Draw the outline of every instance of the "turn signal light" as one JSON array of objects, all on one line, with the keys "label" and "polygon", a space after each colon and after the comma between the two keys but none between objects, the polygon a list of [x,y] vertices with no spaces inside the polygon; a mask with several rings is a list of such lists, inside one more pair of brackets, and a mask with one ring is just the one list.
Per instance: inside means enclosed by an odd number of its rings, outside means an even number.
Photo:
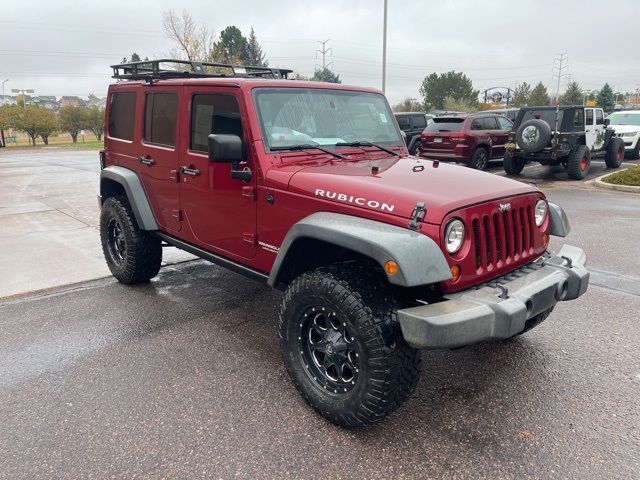
[{"label": "turn signal light", "polygon": [[384,270],[386,274],[392,276],[398,273],[399,269],[399,267],[397,263],[393,260],[388,260],[384,265]]},{"label": "turn signal light", "polygon": [[451,282],[454,283],[458,281],[460,277],[461,273],[461,269],[458,265],[454,265],[450,267],[451,277]]},{"label": "turn signal light", "polygon": [[545,250],[548,247],[549,243],[549,235],[547,234],[543,234],[542,239],[543,239],[543,243]]}]

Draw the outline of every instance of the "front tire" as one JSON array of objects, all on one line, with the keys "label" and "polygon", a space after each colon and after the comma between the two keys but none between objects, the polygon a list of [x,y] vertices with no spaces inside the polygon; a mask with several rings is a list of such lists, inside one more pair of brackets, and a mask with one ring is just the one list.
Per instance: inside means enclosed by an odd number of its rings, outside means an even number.
[{"label": "front tire", "polygon": [[489,154],[486,149],[482,147],[478,147],[474,152],[471,158],[469,165],[472,168],[479,170],[484,170],[487,168],[489,160]]},{"label": "front tire", "polygon": [[378,422],[404,402],[414,390],[419,379],[420,365],[420,352],[407,345],[402,337],[396,317],[396,301],[384,281],[369,268],[341,264],[324,267],[305,273],[293,281],[284,295],[279,316],[279,333],[282,353],[286,367],[296,387],[305,399],[318,413],[337,425],[345,427],[362,427]]},{"label": "front tire", "polygon": [[590,169],[591,159],[591,155],[589,149],[584,145],[578,145],[570,153],[566,163],[569,177],[576,180],[583,180],[588,174]]},{"label": "front tire", "polygon": [[625,149],[624,141],[620,138],[613,138],[609,143],[606,152],[605,157],[605,161],[607,168],[615,169],[619,168],[622,163],[624,159]]},{"label": "front tire", "polygon": [[100,216],[100,233],[103,252],[110,271],[117,280],[125,284],[133,284],[145,282],[156,276],[159,271],[162,259],[162,248],[160,239],[152,236],[147,232],[140,229],[136,222],[126,195],[110,197],[103,203]]},{"label": "front tire", "polygon": [[514,175],[519,175],[522,171],[524,167],[525,163],[524,158],[514,158],[510,152],[506,151],[504,155],[503,162],[503,166],[504,170],[507,174]]}]

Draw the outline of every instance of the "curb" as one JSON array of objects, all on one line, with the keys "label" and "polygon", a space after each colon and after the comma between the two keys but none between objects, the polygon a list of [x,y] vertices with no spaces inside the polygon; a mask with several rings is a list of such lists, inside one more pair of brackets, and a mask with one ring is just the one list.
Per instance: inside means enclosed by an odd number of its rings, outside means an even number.
[{"label": "curb", "polygon": [[[617,191],[640,194],[640,186],[634,186],[613,184],[605,182],[602,180],[615,172],[611,172],[596,178],[593,181],[595,186],[598,188]],[[618,172],[626,171],[628,169],[621,169],[623,170],[618,170]]]}]

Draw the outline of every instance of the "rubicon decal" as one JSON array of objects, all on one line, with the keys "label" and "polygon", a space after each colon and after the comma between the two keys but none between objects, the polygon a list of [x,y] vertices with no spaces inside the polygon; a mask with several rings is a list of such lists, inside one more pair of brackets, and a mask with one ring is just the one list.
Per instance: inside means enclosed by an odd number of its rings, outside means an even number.
[{"label": "rubicon decal", "polygon": [[393,212],[395,206],[380,201],[367,199],[363,197],[352,196],[342,193],[327,191],[320,189],[315,189],[315,195],[324,198],[335,200],[360,206],[366,206],[370,208],[378,209],[384,211]]}]

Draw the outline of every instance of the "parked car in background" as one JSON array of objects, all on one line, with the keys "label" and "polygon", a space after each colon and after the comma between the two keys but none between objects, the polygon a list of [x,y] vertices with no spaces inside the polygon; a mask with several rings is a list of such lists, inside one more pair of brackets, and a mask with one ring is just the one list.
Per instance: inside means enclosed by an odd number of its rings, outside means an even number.
[{"label": "parked car in background", "polygon": [[609,121],[611,126],[615,129],[616,135],[624,140],[625,150],[625,155],[636,160],[640,158],[640,110],[630,110],[628,111],[614,112],[608,116]]},{"label": "parked car in background", "polygon": [[395,116],[401,131],[405,133],[405,141],[411,155],[417,155],[418,148],[420,143],[420,135],[428,124],[430,120],[434,118],[434,115],[428,114],[421,112],[395,112]]},{"label": "parked car in background", "polygon": [[506,117],[513,122],[515,120],[520,108],[505,108],[501,109],[497,109],[487,110],[482,113],[493,113],[500,114]]},{"label": "parked car in background", "polygon": [[617,127],[609,127],[610,119],[605,119],[603,109],[579,106],[541,107],[530,107],[522,108],[509,134],[503,165],[505,172],[512,175],[520,174],[526,163],[534,161],[546,165],[563,165],[566,169],[569,177],[576,180],[584,179],[588,175],[592,158],[604,158],[607,168],[619,168],[624,157],[625,149],[623,140],[618,136]]},{"label": "parked car in background", "polygon": [[503,157],[508,135],[513,123],[502,115],[483,112],[474,114],[443,115],[435,117],[421,134],[420,155],[427,158],[465,163],[474,169],[485,170],[490,159]]}]

